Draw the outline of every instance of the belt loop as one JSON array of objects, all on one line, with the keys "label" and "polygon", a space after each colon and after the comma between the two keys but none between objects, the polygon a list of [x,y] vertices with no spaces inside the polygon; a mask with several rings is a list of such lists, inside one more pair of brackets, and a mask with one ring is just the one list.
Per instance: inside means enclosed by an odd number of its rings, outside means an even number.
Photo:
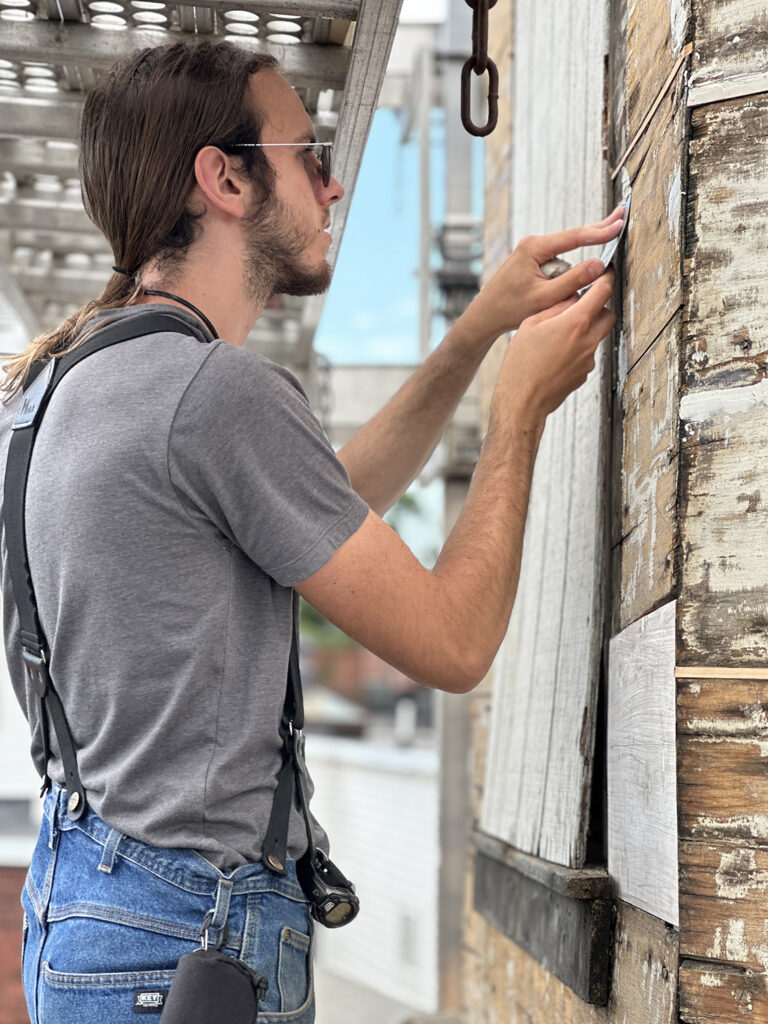
[{"label": "belt loop", "polygon": [[228,938],[228,931],[226,925],[229,910],[231,895],[234,883],[228,879],[220,879],[217,886],[215,907],[206,916],[201,931],[204,947],[218,949],[226,945]]},{"label": "belt loop", "polygon": [[112,828],[105,843],[101,861],[98,866],[98,870],[108,874],[112,873],[119,843],[125,835],[116,829]]},{"label": "belt loop", "polygon": [[59,821],[60,805],[62,801],[63,790],[55,783],[52,789],[47,795],[45,799],[51,801],[50,806],[50,822],[48,838],[48,843],[49,849],[53,850],[57,841],[58,836],[61,831]]}]

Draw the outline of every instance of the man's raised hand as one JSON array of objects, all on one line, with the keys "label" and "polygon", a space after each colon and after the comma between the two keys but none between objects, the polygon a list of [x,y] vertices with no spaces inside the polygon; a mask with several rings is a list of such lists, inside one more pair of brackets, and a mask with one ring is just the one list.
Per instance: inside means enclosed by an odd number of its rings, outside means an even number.
[{"label": "man's raised hand", "polygon": [[601,276],[605,268],[599,259],[595,258],[581,262],[558,277],[548,279],[541,266],[557,256],[583,246],[603,245],[619,234],[623,221],[623,207],[618,207],[601,222],[546,235],[524,237],[498,270],[473,301],[460,319],[475,338],[488,343],[505,332],[516,330],[525,319],[549,309],[572,296]]}]

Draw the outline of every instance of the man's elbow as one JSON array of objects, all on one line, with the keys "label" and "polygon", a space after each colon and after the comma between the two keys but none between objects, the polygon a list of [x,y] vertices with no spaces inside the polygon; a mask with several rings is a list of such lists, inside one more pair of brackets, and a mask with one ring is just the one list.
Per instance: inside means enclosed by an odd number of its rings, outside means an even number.
[{"label": "man's elbow", "polygon": [[493,656],[486,656],[471,647],[466,647],[453,653],[440,668],[438,672],[432,672],[429,679],[422,680],[429,686],[451,694],[466,694],[474,690],[487,675],[493,660]]}]

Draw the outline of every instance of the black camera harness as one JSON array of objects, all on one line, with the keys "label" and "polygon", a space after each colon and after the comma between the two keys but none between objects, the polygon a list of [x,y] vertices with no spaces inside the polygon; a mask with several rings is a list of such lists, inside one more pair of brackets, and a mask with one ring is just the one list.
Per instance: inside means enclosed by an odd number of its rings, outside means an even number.
[{"label": "black camera harness", "polygon": [[[52,786],[47,767],[50,759],[49,715],[55,732],[64,769],[68,817],[76,822],[84,813],[88,804],[79,771],[75,745],[61,700],[53,684],[48,665],[49,651],[40,622],[28,558],[25,521],[26,490],[31,459],[39,426],[55,388],[73,367],[95,352],[133,338],[165,332],[187,335],[207,344],[210,336],[187,319],[168,312],[147,312],[130,320],[114,322],[96,331],[65,355],[34,365],[27,376],[21,403],[13,424],[6,465],[3,512],[10,578],[21,627],[22,656],[32,688],[38,697],[45,768],[41,796]],[[263,847],[263,863],[275,874],[285,875],[291,809],[295,801],[306,825],[307,850],[297,863],[297,877],[317,919],[331,927],[346,923],[356,916],[359,905],[352,885],[315,844],[309,810],[303,731],[304,717],[298,643],[298,617],[294,608],[286,692],[279,730],[282,741],[282,761]]]}]

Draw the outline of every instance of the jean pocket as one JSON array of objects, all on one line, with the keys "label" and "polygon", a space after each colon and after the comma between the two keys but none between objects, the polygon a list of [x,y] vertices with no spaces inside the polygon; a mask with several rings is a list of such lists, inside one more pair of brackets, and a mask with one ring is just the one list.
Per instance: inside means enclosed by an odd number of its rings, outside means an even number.
[{"label": "jean pocket", "polygon": [[281,1013],[291,1013],[304,1007],[311,995],[312,979],[310,953],[311,937],[287,926],[282,928],[280,935],[278,970],[278,986],[280,997]]},{"label": "jean pocket", "polygon": [[46,961],[42,966],[42,982],[38,1024],[60,1024],[65,1021],[85,1024],[135,1024],[137,1013],[156,1014],[159,1019],[175,970],[167,970],[100,973],[67,973],[56,971]]}]

